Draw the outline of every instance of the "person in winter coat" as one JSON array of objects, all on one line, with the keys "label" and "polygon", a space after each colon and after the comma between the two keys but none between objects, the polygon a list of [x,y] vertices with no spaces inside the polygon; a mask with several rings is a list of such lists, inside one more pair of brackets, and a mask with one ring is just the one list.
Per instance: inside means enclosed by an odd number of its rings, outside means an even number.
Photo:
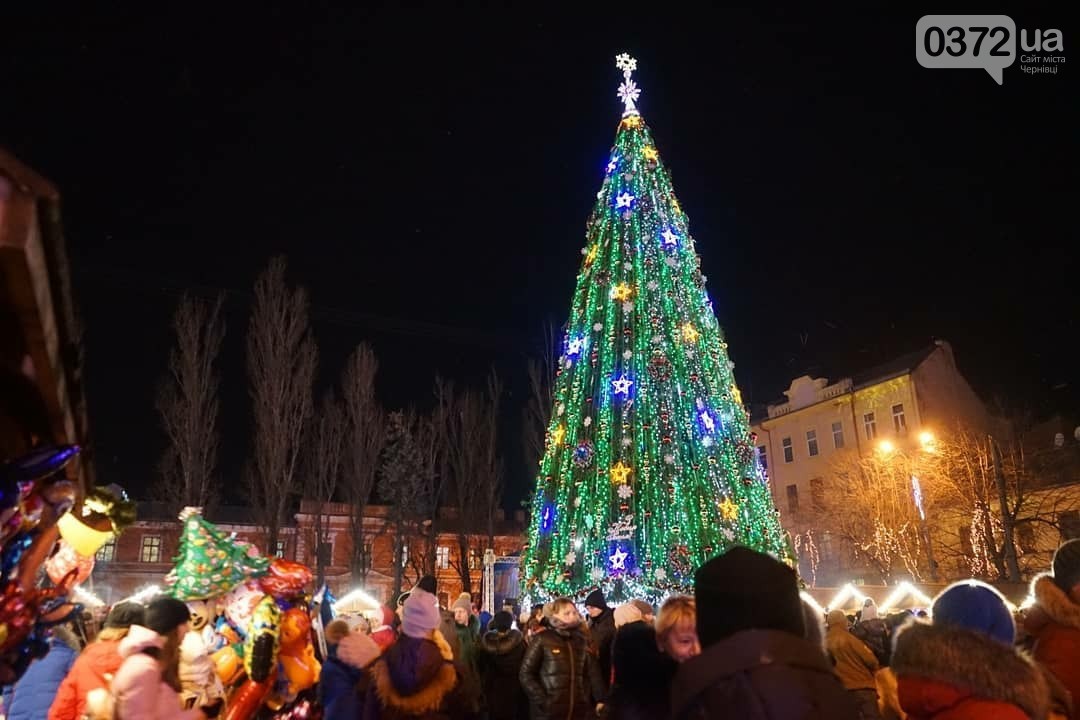
[{"label": "person in winter coat", "polygon": [[613,647],[613,664],[615,679],[605,706],[609,720],[663,720],[669,716],[670,708],[669,699],[671,684],[678,666],[675,660],[660,650],[658,637],[651,624],[642,621],[622,625],[617,632]]},{"label": "person in winter coat", "polygon": [[56,696],[60,686],[74,664],[78,651],[78,641],[75,636],[68,628],[60,626],[53,629],[48,640],[48,651],[44,656],[32,662],[24,674],[14,686],[10,699],[5,701],[6,715],[7,720],[46,720],[53,700]]},{"label": "person in winter coat", "polygon": [[518,678],[525,652],[525,645],[522,633],[512,627],[512,615],[504,610],[494,615],[487,632],[480,638],[478,650],[478,661],[486,704],[490,720],[516,720],[527,716],[527,701]]},{"label": "person in winter coat", "polygon": [[325,633],[328,649],[328,657],[322,667],[318,687],[318,696],[326,718],[340,718],[344,720],[359,720],[369,686],[370,674],[366,671],[379,657],[382,651],[373,638],[362,632],[351,631],[348,624],[342,620],[334,620],[326,628]]},{"label": "person in winter coat", "polygon": [[144,623],[144,609],[142,605],[134,602],[122,602],[112,607],[105,619],[103,628],[94,641],[85,647],[62,682],[49,709],[48,720],[81,720],[85,712],[87,696],[91,691],[106,688],[122,662],[118,649],[120,641],[126,636],[131,625]]},{"label": "person in winter coat", "polygon": [[449,720],[461,716],[460,699],[456,692],[459,681],[452,650],[438,629],[443,618],[435,596],[418,586],[412,591],[402,607],[402,632],[398,639],[370,668],[371,684],[364,703],[363,720]]},{"label": "person in winter coat", "polygon": [[851,630],[852,634],[870,648],[877,659],[879,666],[884,667],[888,666],[891,653],[891,645],[889,631],[884,619],[879,617],[877,607],[872,598],[866,598],[859,620]]},{"label": "person in winter coat", "polygon": [[851,695],[858,706],[861,720],[877,720],[880,716],[879,703],[875,674],[879,668],[878,660],[868,646],[852,634],[848,627],[848,620],[842,610],[831,610],[827,616],[826,649],[834,664],[834,671],[844,687]]},{"label": "person in winter coat", "polygon": [[115,720],[199,720],[216,716],[220,709],[220,701],[211,707],[183,709],[180,700],[178,671],[181,641],[189,628],[189,610],[185,603],[169,597],[157,597],[146,606],[144,625],[132,625],[126,637],[119,644],[119,654],[124,659],[112,682],[112,693],[115,703]]},{"label": "person in winter coat", "polygon": [[[1023,627],[1033,640],[1032,653],[1035,659],[1057,678],[1071,694],[1074,705],[1080,705],[1080,538],[1065,542],[1056,550],[1052,564],[1052,574],[1040,575],[1032,581],[1032,593],[1036,602],[1028,609]],[[1080,707],[1074,711],[1074,720],[1080,719]]]},{"label": "person in winter coat", "polygon": [[857,710],[820,650],[803,639],[804,629],[797,579],[793,570],[769,556],[738,545],[705,563],[695,574],[695,597],[697,609],[697,631],[703,653],[680,664],[672,688],[672,718],[679,720],[715,718],[739,718],[743,720],[857,720]]},{"label": "person in winter coat", "polygon": [[531,720],[584,720],[593,716],[595,703],[590,699],[606,693],[582,628],[582,619],[572,601],[566,598],[558,598],[545,609],[549,628],[535,635],[526,649],[518,679],[529,700]]},{"label": "person in winter coat", "polygon": [[466,710],[471,716],[479,713],[482,701],[481,681],[477,661],[477,648],[479,636],[479,620],[472,612],[471,597],[469,593],[462,592],[453,605],[454,628],[460,650],[455,656],[461,681],[460,692]]},{"label": "person in winter coat", "polygon": [[611,662],[612,643],[616,629],[613,609],[608,606],[603,594],[600,590],[596,589],[587,596],[585,602],[586,611],[589,615],[588,626],[591,650],[597,659],[600,678],[599,686],[602,690],[600,695],[593,698],[597,703],[601,703],[605,700],[611,678],[612,667]]},{"label": "person in winter coat", "polygon": [[913,622],[897,631],[892,667],[897,677],[900,704],[912,720],[1020,720],[1046,717],[1051,693],[1042,672],[1032,661],[1014,648],[1015,625],[1003,597],[991,586],[972,580],[955,583],[944,590],[935,600],[932,607],[932,624]]},{"label": "person in winter coat", "polygon": [[[455,661],[460,661],[461,653],[453,611],[445,609],[440,607],[440,623],[439,630],[443,637],[445,642],[450,645]],[[426,575],[418,581],[417,586],[437,598],[438,597],[436,577],[430,575]]]}]

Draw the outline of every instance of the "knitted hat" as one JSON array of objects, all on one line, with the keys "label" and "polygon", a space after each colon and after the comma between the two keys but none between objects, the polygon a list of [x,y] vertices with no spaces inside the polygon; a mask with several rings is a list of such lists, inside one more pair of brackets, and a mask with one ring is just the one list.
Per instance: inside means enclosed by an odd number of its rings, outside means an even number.
[{"label": "knitted hat", "polygon": [[467,612],[471,613],[472,609],[471,595],[466,592],[462,592],[452,606],[452,610],[463,609]]},{"label": "knitted hat", "polygon": [[107,616],[104,623],[104,628],[127,628],[133,625],[144,625],[145,621],[145,608],[140,604],[133,602],[122,602],[112,607]]},{"label": "knitted hat", "polygon": [[431,575],[426,575],[421,578],[417,584],[417,586],[433,595],[437,595],[437,582],[435,577]]},{"label": "knitted hat", "polygon": [[633,603],[626,603],[616,607],[614,611],[614,622],[616,629],[625,625],[643,620],[641,612]]},{"label": "knitted hat", "polygon": [[1073,586],[1080,582],[1080,539],[1072,539],[1062,544],[1055,552],[1052,563],[1054,583],[1067,594]]},{"label": "knitted hat", "polygon": [[587,596],[584,604],[587,607],[594,607],[603,610],[609,609],[601,589],[595,589]]},{"label": "knitted hat", "polygon": [[968,580],[955,583],[944,590],[935,599],[932,606],[933,625],[947,625],[969,629],[991,637],[1007,645],[1011,646],[1015,638],[1015,625],[1011,614],[1001,593],[991,586],[976,580]]},{"label": "knitted hat", "polygon": [[405,635],[416,638],[426,638],[430,632],[438,627],[441,621],[441,615],[435,596],[420,588],[414,588],[405,602],[403,608],[402,630]]},{"label": "knitted hat", "polygon": [[767,555],[736,545],[723,554],[710,560],[700,567],[695,575],[695,594],[697,609],[697,630],[701,646],[706,647],[740,631],[750,629],[769,629],[783,631],[801,637],[804,633],[801,603],[795,574],[789,567]]},{"label": "knitted hat", "polygon": [[185,603],[177,599],[165,596],[159,596],[149,602],[146,607],[143,625],[161,635],[165,635],[190,620],[190,611]]},{"label": "knitted hat", "polygon": [[513,622],[513,617],[511,613],[506,611],[500,611],[495,613],[489,624],[489,629],[499,632],[505,632],[511,629]]}]

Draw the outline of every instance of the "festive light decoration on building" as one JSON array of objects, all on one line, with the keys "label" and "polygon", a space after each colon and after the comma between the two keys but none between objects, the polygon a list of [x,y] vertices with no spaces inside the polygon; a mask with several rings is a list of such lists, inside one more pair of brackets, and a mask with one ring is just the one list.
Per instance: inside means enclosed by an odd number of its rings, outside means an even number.
[{"label": "festive light decoration on building", "polygon": [[913,597],[923,608],[929,608],[932,604],[932,599],[908,581],[902,581],[896,588],[879,606],[879,610],[884,612],[897,607],[897,603],[901,600],[907,597]]},{"label": "festive light decoration on building", "polygon": [[[628,84],[636,62],[620,55],[624,107],[600,192],[587,225],[584,260],[578,274],[564,340],[566,352],[553,388],[553,412],[535,486],[530,529],[522,562],[523,602],[539,602],[559,596],[581,597],[598,584],[612,601],[634,597],[657,601],[671,593],[691,591],[694,570],[709,558],[738,543],[794,561],[751,442],[748,418],[737,390],[724,339],[705,288],[694,241],[652,137],[636,108],[641,90]],[[574,551],[574,564],[563,562]]]}]

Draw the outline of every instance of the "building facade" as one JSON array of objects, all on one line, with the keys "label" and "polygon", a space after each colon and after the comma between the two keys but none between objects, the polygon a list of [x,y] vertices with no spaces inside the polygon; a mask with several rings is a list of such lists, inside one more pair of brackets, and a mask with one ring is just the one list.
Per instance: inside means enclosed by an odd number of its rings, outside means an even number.
[{"label": "building facade", "polygon": [[814,569],[800,567],[804,576],[814,575],[826,584],[846,579],[861,568],[848,566],[828,532],[819,532],[829,477],[840,455],[866,456],[884,447],[915,449],[929,437],[958,426],[985,427],[990,420],[984,406],[956,366],[951,346],[942,340],[930,346],[852,376],[831,380],[806,375],[793,379],[783,401],[772,403],[752,421],[760,462],[765,467],[784,528],[792,535],[798,553],[804,543],[814,543],[817,559]]},{"label": "building facade", "polygon": [[[386,506],[367,506],[362,522],[367,557],[365,578],[351,572],[353,532],[352,507],[344,504],[326,504],[321,507],[314,501],[304,500],[290,525],[281,528],[276,554],[315,569],[321,546],[325,583],[338,598],[358,586],[383,603],[392,601],[395,529]],[[152,585],[161,586],[178,550],[182,523],[157,503],[141,503],[138,521],[120,537],[100,548],[92,577],[86,586],[109,605]],[[424,573],[424,568],[434,567],[440,599],[448,607],[464,588],[463,575],[467,573],[474,601],[480,600],[483,555],[489,544],[485,533],[458,535],[458,519],[452,507],[440,511],[434,543],[415,533],[405,537],[402,568],[402,588],[407,591]],[[254,523],[247,508],[224,507],[211,512],[208,517],[219,529],[264,549],[266,533]],[[517,555],[524,542],[524,514],[508,518],[501,514],[496,518],[493,550],[497,556]]]}]

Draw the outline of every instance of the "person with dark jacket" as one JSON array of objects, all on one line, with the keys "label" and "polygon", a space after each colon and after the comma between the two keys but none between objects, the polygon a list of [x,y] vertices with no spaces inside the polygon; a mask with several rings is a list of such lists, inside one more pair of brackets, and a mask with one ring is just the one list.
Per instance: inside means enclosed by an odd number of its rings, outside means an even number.
[{"label": "person with dark jacket", "polygon": [[514,720],[527,717],[527,701],[519,680],[519,675],[526,648],[521,632],[512,628],[512,615],[504,610],[495,614],[486,633],[480,638],[478,659],[483,688],[490,720]]},{"label": "person with dark jacket", "polygon": [[52,703],[61,684],[75,662],[78,651],[78,641],[72,632],[66,627],[55,627],[48,640],[48,651],[44,656],[32,662],[24,674],[14,686],[11,696],[10,704],[6,703],[8,720],[46,720]]},{"label": "person with dark jacket", "polygon": [[889,629],[884,619],[879,617],[877,607],[872,598],[867,598],[862,609],[859,620],[851,629],[851,633],[868,647],[877,659],[878,663],[882,668],[888,666],[891,653],[891,645]]},{"label": "person with dark jacket", "polygon": [[970,580],[956,583],[947,588],[935,599],[932,609],[932,623],[913,622],[898,631],[891,665],[897,677],[900,705],[909,717],[920,720],[1021,720],[1046,717],[1050,702],[1050,690],[1043,673],[1034,662],[1013,647],[1015,626],[1004,599],[997,590],[981,582]]},{"label": "person with dark jacket", "polygon": [[360,717],[370,682],[370,676],[367,670],[381,654],[381,647],[366,633],[351,631],[347,623],[339,619],[331,622],[325,629],[328,651],[327,660],[322,666],[318,687],[318,696],[326,718],[340,718],[344,720],[356,720]]},{"label": "person with dark jacket", "polygon": [[821,650],[804,639],[803,615],[795,572],[767,555],[737,546],[705,563],[695,574],[695,595],[697,610],[697,630],[703,653],[680,664],[672,688],[672,718],[680,720],[715,718],[739,718],[745,720],[857,720],[856,706],[840,684]]},{"label": "person with dark jacket", "polygon": [[479,637],[479,620],[472,612],[471,595],[463,591],[451,607],[454,621],[454,631],[457,636],[459,651],[454,654],[461,680],[461,693],[463,702],[470,717],[479,714],[482,701],[482,693],[480,675],[477,663],[477,648]]},{"label": "person with dark jacket", "polygon": [[671,684],[678,666],[675,660],[660,650],[655,630],[651,624],[639,621],[625,624],[617,631],[614,643],[612,660],[614,668],[615,681],[610,691],[606,707],[608,720],[663,720],[669,716],[670,708],[669,699]]},{"label": "person with dark jacket", "polygon": [[589,696],[596,697],[604,692],[593,657],[589,652],[587,640],[581,626],[581,618],[572,601],[566,598],[560,598],[552,602],[545,615],[549,628],[535,635],[526,650],[519,675],[521,685],[529,699],[531,720],[584,720],[593,717],[594,705]]},{"label": "person with dark jacket", "polygon": [[[455,660],[460,662],[461,656],[461,651],[453,612],[444,608],[440,607],[440,621],[439,630],[445,642],[450,646]],[[426,575],[417,582],[417,587],[438,598],[437,581],[433,575]]]},{"label": "person with dark jacket", "polygon": [[402,607],[401,637],[371,666],[371,685],[364,702],[363,720],[456,720],[461,714],[457,692],[459,680],[450,646],[437,629],[441,622],[441,613],[435,597],[422,588],[413,589]]},{"label": "person with dark jacket", "polygon": [[1069,691],[1076,708],[1072,719],[1080,719],[1080,539],[1073,539],[1062,544],[1055,553],[1052,563],[1052,573],[1036,576],[1031,585],[1035,603],[1028,609],[1024,622],[1024,628],[1033,640],[1032,654],[1035,660],[1043,665]]},{"label": "person with dark jacket", "polygon": [[605,597],[600,589],[595,589],[586,598],[585,603],[586,611],[589,616],[588,625],[591,649],[597,659],[602,689],[602,694],[593,699],[602,704],[606,698],[612,676],[611,651],[616,629],[613,609],[607,605]]}]

